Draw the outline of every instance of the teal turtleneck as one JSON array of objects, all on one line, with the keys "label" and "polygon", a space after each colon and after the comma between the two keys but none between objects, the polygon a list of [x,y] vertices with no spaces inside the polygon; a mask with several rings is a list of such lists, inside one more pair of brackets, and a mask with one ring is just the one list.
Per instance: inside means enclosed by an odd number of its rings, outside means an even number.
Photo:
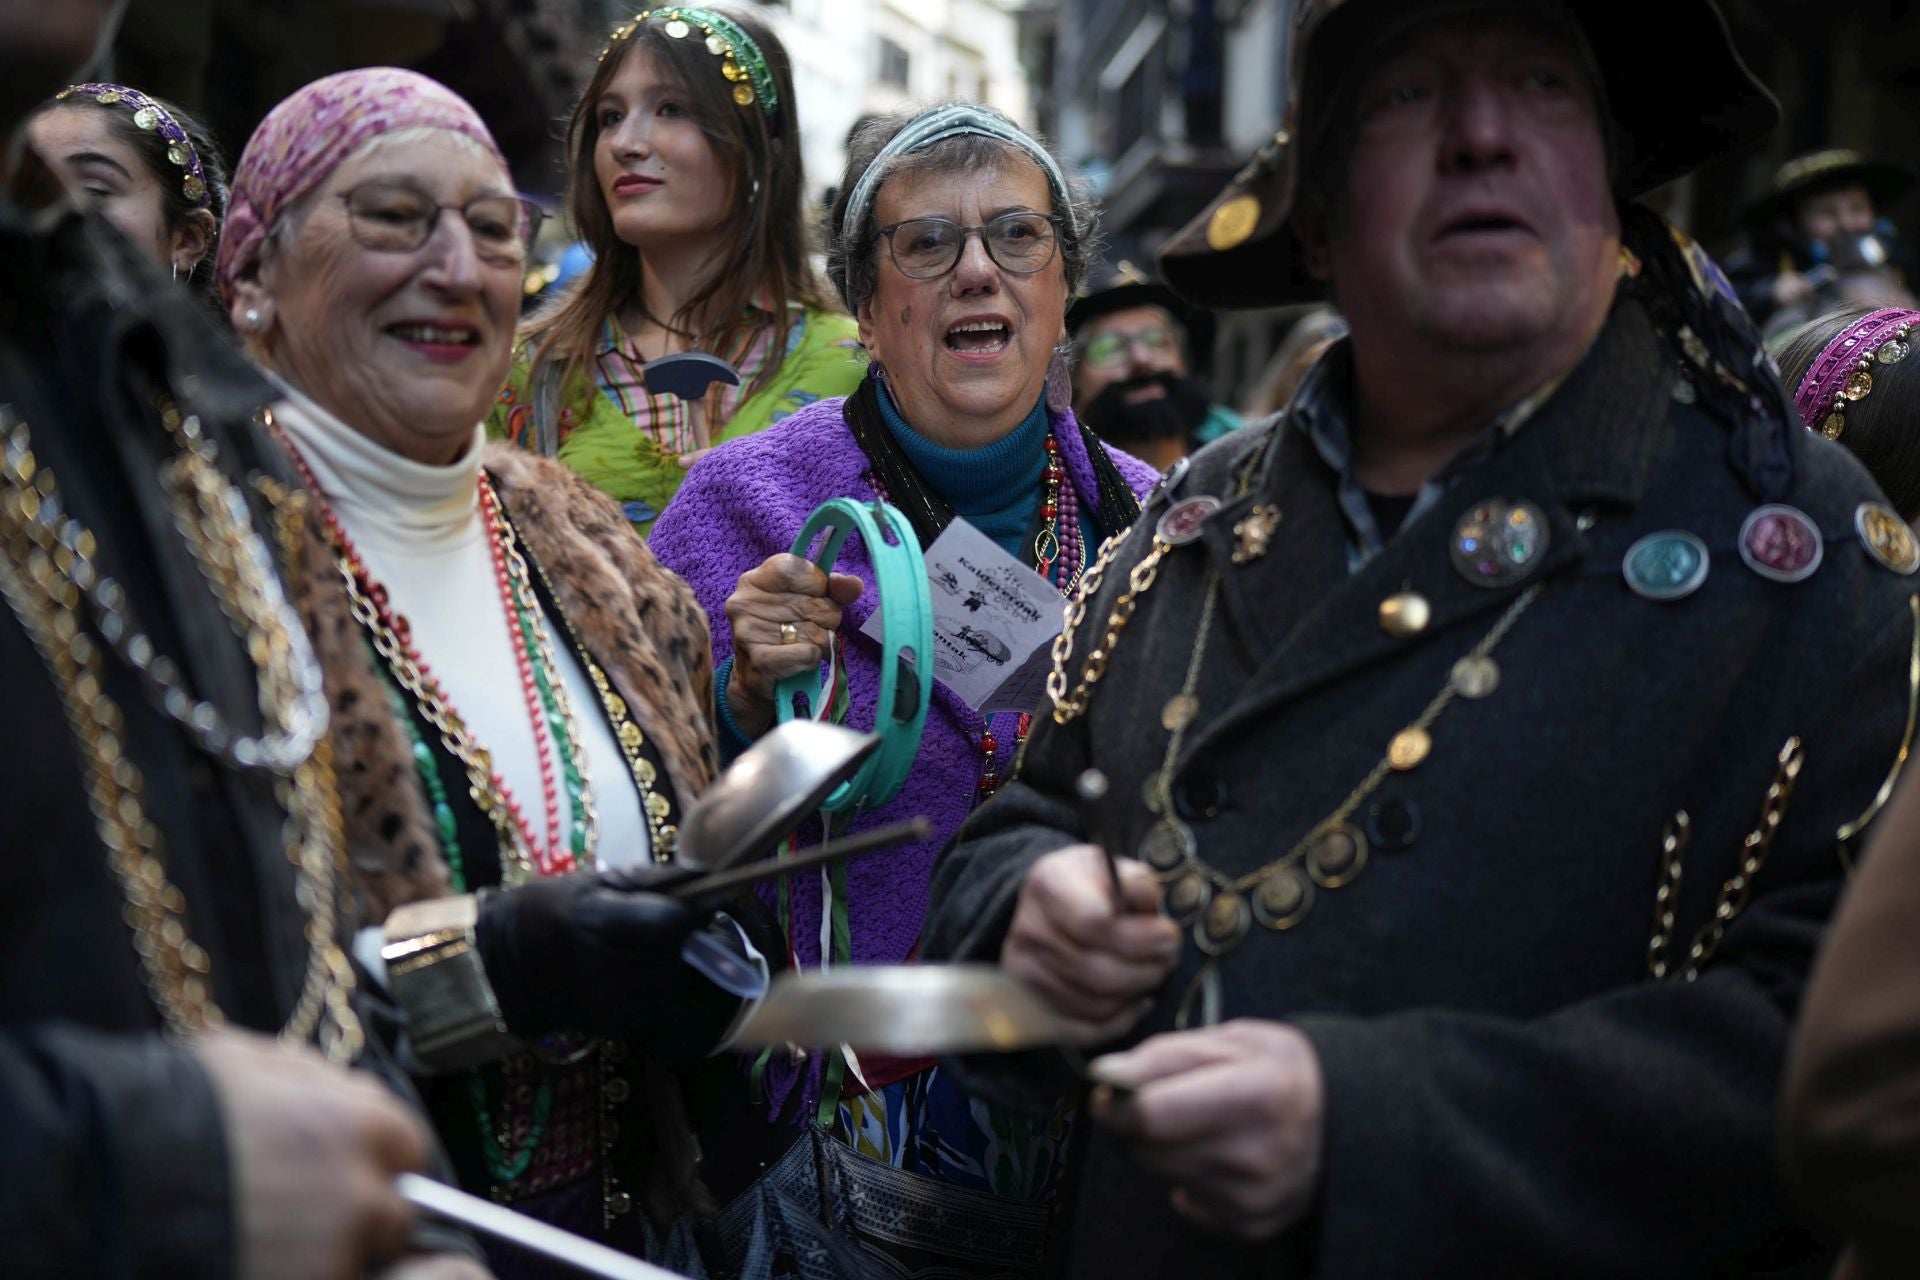
[{"label": "teal turtleneck", "polygon": [[1031,561],[1032,549],[1026,542],[1042,497],[1042,481],[1046,459],[1044,441],[1050,427],[1044,397],[1024,420],[1000,440],[975,448],[952,449],[927,439],[904,420],[882,381],[877,388],[882,417],[910,462],[937,494],[959,515],[1023,563]]}]

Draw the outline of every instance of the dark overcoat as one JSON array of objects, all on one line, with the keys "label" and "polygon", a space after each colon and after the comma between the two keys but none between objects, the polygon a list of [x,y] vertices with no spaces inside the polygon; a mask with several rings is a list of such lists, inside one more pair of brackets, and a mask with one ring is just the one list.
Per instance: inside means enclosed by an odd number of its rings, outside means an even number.
[{"label": "dark overcoat", "polygon": [[[1334,474],[1291,417],[1237,433],[1199,454],[1174,499],[1209,493],[1223,500],[1196,543],[1170,551],[1119,638],[1085,715],[1060,725],[1040,714],[1019,779],[980,812],[938,869],[926,951],[929,958],[997,959],[1024,875],[1037,857],[1080,836],[1068,787],[1089,762],[1107,771],[1115,798],[1100,837],[1134,851],[1155,820],[1139,797],[1168,745],[1160,710],[1183,685],[1210,576],[1222,592],[1198,678],[1199,711],[1170,790],[1207,863],[1236,877],[1280,857],[1339,808],[1525,591],[1541,589],[1494,650],[1499,686],[1482,699],[1455,697],[1430,725],[1431,754],[1385,776],[1352,818],[1377,830],[1369,862],[1342,888],[1319,887],[1308,915],[1286,933],[1259,927],[1221,962],[1224,1015],[1284,1019],[1307,1034],[1325,1072],[1325,1142],[1320,1187],[1303,1222],[1274,1241],[1247,1247],[1190,1228],[1111,1134],[1090,1125],[1061,1223],[1062,1274],[1080,1277],[1661,1277],[1818,1272],[1827,1246],[1800,1228],[1775,1188],[1771,1121],[1783,1050],[1810,959],[1843,880],[1842,834],[1873,814],[1912,730],[1916,581],[1876,562],[1855,533],[1856,508],[1880,495],[1850,455],[1801,430],[1785,442],[1794,477],[1782,499],[1808,514],[1827,538],[1818,571],[1794,585],[1767,579],[1743,564],[1735,545],[1757,499],[1730,464],[1729,433],[1695,398],[1638,302],[1622,299],[1593,351],[1516,435],[1453,472],[1441,498],[1352,573]],[[1491,587],[1467,580],[1450,555],[1459,520],[1489,498],[1533,503],[1551,527],[1546,549],[1515,582]],[[1674,529],[1696,533],[1711,549],[1710,574],[1691,596],[1662,603],[1628,589],[1622,556],[1643,534]],[[1165,498],[1128,535],[1073,638],[1070,684],[1152,538]],[[1063,1077],[1024,1057],[969,1063],[976,1086],[1014,1101],[1060,1089]],[[1167,1030],[1203,959],[1191,940],[1138,1035]],[[1431,623],[1409,636],[1382,628],[1382,600],[1410,590],[1431,603]],[[1269,549],[1253,556],[1234,532],[1260,503],[1279,511]],[[1674,921],[1664,926],[1655,895],[1677,876]],[[1765,839],[1769,790],[1779,783],[1777,832]],[[1663,834],[1685,830],[1677,861],[1664,854]]]},{"label": "dark overcoat", "polygon": [[[189,1046],[166,1035],[137,958],[123,882],[111,871],[92,808],[87,753],[22,614],[9,596],[0,609],[0,1119],[0,1275],[232,1276],[238,1239],[228,1141],[217,1096]],[[33,215],[0,201],[0,444],[34,453],[37,482],[57,478],[59,502],[96,536],[96,564],[115,578],[156,649],[180,663],[187,686],[248,733],[260,731],[253,668],[173,525],[171,503],[158,477],[175,449],[156,412],[158,394],[172,394],[184,413],[196,414],[231,474],[295,483],[273,441],[251,425],[256,409],[278,395],[211,325],[198,304],[96,218],[55,210]],[[157,709],[130,668],[112,654],[84,607],[75,614],[102,653],[103,690],[124,715],[117,737],[140,776],[144,811],[158,830],[167,879],[182,893],[187,934],[209,953],[212,993],[230,1025],[271,1034],[286,1022],[300,995],[309,946],[272,775],[228,769]],[[396,1018],[361,982],[355,1006],[368,1042],[361,1063],[409,1098],[412,1088],[387,1051]],[[424,1219],[414,1229],[417,1248],[475,1250],[471,1243]],[[25,581],[28,545],[12,538],[1,549],[9,585]],[[241,484],[256,530],[276,527],[260,486]],[[343,868],[335,906],[343,946],[353,907]],[[9,481],[0,501],[18,504],[24,491]]]}]

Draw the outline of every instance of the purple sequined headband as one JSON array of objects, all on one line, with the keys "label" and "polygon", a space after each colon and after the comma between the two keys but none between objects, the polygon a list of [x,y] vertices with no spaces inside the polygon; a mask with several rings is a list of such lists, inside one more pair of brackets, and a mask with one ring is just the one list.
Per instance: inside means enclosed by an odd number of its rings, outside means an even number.
[{"label": "purple sequined headband", "polygon": [[123,85],[104,83],[86,83],[69,86],[58,93],[55,100],[61,101],[76,95],[88,97],[105,106],[124,105],[131,113],[135,125],[141,129],[156,132],[166,143],[168,160],[183,171],[180,191],[197,207],[208,208],[211,198],[200,157],[187,134],[170,113],[142,92]]},{"label": "purple sequined headband", "polygon": [[1845,328],[1820,353],[1801,380],[1795,399],[1796,407],[1805,425],[1830,439],[1839,439],[1845,427],[1847,405],[1865,398],[1873,389],[1875,367],[1896,365],[1910,354],[1909,336],[1920,315],[1920,311],[1896,308],[1878,310]]}]

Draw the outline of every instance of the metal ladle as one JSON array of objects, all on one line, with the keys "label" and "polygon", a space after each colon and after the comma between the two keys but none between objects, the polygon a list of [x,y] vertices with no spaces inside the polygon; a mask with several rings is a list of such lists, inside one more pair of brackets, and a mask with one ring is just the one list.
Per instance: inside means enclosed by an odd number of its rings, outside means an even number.
[{"label": "metal ladle", "polygon": [[767,852],[820,805],[831,791],[853,774],[880,743],[880,737],[828,723],[796,720],[772,728],[733,762],[689,809],[680,823],[676,864],[693,872],[721,871]]},{"label": "metal ladle", "polygon": [[[771,729],[734,761],[687,811],[681,822],[673,872],[651,884],[656,891],[672,893],[695,888],[705,879],[767,853],[810,814],[880,746],[881,738],[828,723],[796,720]],[[723,990],[746,1000],[764,994],[765,976],[719,940],[703,931],[691,934],[682,946],[680,958]]]},{"label": "metal ladle", "polygon": [[1084,1080],[1126,1091],[1092,1071],[1084,1055],[1067,1041],[1059,1020],[1028,987],[996,966],[967,964],[860,966],[780,975],[766,997],[742,1023],[732,1043],[743,1048],[846,1045],[856,1050],[909,1058],[985,1052],[1003,1053],[1042,1048],[1054,1048]]}]

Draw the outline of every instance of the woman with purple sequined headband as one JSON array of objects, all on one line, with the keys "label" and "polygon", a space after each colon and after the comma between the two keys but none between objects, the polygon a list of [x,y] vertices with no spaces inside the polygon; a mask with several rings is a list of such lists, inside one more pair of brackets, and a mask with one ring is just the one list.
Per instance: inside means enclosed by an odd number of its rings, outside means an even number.
[{"label": "woman with purple sequined headband", "polygon": [[1919,359],[1911,359],[1920,311],[1857,305],[1824,315],[1793,334],[1779,356],[1784,385],[1797,388],[1795,403],[1805,426],[1841,443],[1861,459],[1904,520],[1920,519],[1920,402]]},{"label": "woman with purple sequined headband", "polygon": [[227,201],[227,166],[207,129],[180,108],[127,86],[103,82],[69,85],[48,102],[28,127],[33,145],[75,191],[93,203],[108,222],[217,308],[212,266]]}]

